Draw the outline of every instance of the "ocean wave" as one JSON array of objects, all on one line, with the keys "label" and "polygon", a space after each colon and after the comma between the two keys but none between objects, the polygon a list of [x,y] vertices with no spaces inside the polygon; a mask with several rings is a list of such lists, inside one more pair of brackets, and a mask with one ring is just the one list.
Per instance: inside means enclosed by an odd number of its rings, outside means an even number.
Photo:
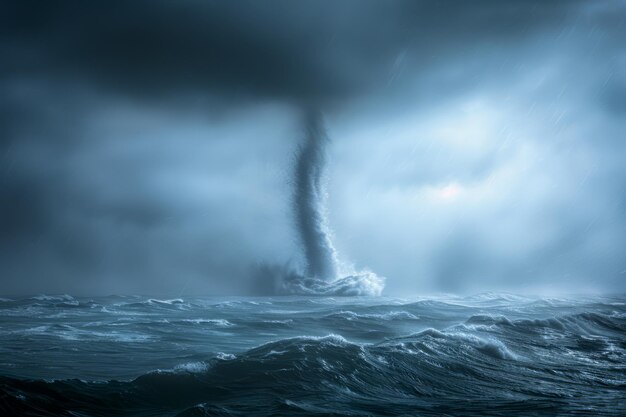
[{"label": "ocean wave", "polygon": [[67,294],[59,295],[51,295],[42,294],[33,297],[30,299],[40,301],[75,301],[74,297],[71,296]]},{"label": "ocean wave", "polygon": [[527,319],[519,319],[511,320],[502,315],[473,315],[465,321],[465,324],[473,325],[477,324],[482,325],[502,327],[503,326],[520,330],[533,331],[545,330],[564,331],[569,331],[578,334],[593,334],[609,332],[616,333],[621,333],[626,332],[626,321],[618,316],[613,316],[600,313],[575,313],[545,318]]},{"label": "ocean wave", "polygon": [[192,305],[180,298],[172,299],[160,299],[150,298],[146,300],[123,302],[114,304],[115,308],[130,309],[143,309],[148,308],[166,310],[188,310],[192,308]]},{"label": "ocean wave", "polygon": [[200,318],[196,318],[194,319],[185,319],[181,320],[182,323],[201,324],[211,324],[222,327],[229,327],[234,325],[234,324],[225,319],[210,319]]},{"label": "ocean wave", "polygon": [[378,314],[374,313],[357,313],[349,310],[347,311],[341,311],[329,314],[324,317],[333,319],[336,318],[348,320],[357,320],[361,319],[380,320],[388,321],[395,320],[417,320],[420,318],[413,314],[406,311],[391,311],[383,313]]},{"label": "ocean wave", "polygon": [[62,324],[54,324],[50,325],[45,325],[13,331],[12,333],[25,335],[54,337],[68,341],[93,341],[104,340],[118,342],[134,343],[147,341],[153,339],[153,336],[145,334],[133,332],[107,331],[97,331],[85,329],[80,329],[70,325]]},{"label": "ocean wave", "polygon": [[152,299],[152,298],[145,301],[145,303],[153,305],[180,305],[184,304],[184,300],[180,298],[172,299],[167,299],[163,300],[159,299]]},{"label": "ocean wave", "polygon": [[223,309],[221,308],[246,307],[250,307],[262,305],[270,305],[273,303],[266,301],[242,300],[232,300],[228,301],[222,302],[212,305],[213,307]]},{"label": "ocean wave", "polygon": [[501,302],[509,304],[510,303],[520,304],[532,302],[536,302],[536,298],[529,296],[517,294],[513,294],[504,292],[494,292],[488,291],[464,297],[463,296],[463,300],[468,301],[475,301],[492,303],[493,302]]},{"label": "ocean wave", "polygon": [[[471,409],[468,399],[474,399],[479,405],[489,397],[491,411],[502,406],[502,415],[511,415],[514,406],[524,404],[526,411],[531,414],[534,398],[562,398],[561,379],[554,375],[553,366],[542,368],[536,362],[523,360],[498,338],[447,330],[426,329],[413,335],[376,344],[355,343],[339,335],[289,337],[266,343],[237,355],[220,353],[208,361],[185,362],[170,370],[150,372],[128,382],[91,383],[75,380],[50,382],[20,380],[0,376],[0,391],[3,395],[0,411],[6,414],[30,416],[45,414],[64,415],[146,415],[158,410],[161,415],[193,415],[200,410],[229,410],[224,414],[263,415],[296,413],[305,410],[339,414],[349,409],[352,414],[382,415],[392,405],[396,414],[453,414]],[[569,376],[568,385],[588,394],[589,380]],[[565,414],[568,404],[552,401],[552,414]],[[606,397],[596,398],[596,404],[612,400]],[[543,383],[534,386],[538,374]],[[623,381],[614,387],[625,386]]]},{"label": "ocean wave", "polygon": [[429,328],[412,335],[397,340],[393,340],[385,344],[388,346],[395,346],[404,349],[408,349],[413,353],[423,347],[428,347],[428,352],[447,352],[449,356],[462,355],[474,356],[471,351],[467,351],[468,348],[485,355],[494,358],[506,360],[517,360],[521,357],[509,349],[504,342],[493,336],[481,336],[467,332],[459,331],[455,329],[443,331],[431,328]]},{"label": "ocean wave", "polygon": [[178,372],[182,371],[192,373],[199,373],[206,372],[210,365],[205,362],[187,362],[189,363],[180,364],[175,367],[174,371]]},{"label": "ocean wave", "polygon": [[465,321],[466,325],[467,324],[500,325],[507,325],[509,326],[513,324],[508,318],[502,315],[480,315],[474,315]]},{"label": "ocean wave", "polygon": [[[518,300],[493,308],[484,306],[492,301],[468,300],[458,297],[412,300],[392,300],[384,298],[280,297],[261,299],[181,299],[161,300],[133,297],[94,300],[117,314],[59,306],[59,312],[76,312],[69,320],[51,315],[50,305],[64,301],[19,299],[6,310],[19,311],[21,315],[3,317],[2,329],[4,377],[0,377],[0,415],[40,416],[45,415],[135,416],[158,415],[305,415],[313,412],[330,415],[484,415],[487,410],[490,415],[624,415],[623,395],[626,383],[623,364],[626,359],[626,308],[597,299],[589,304],[574,303],[554,307]],[[71,379],[53,381],[36,378],[69,378],[98,379],[96,383]],[[9,378],[17,373],[25,379]],[[189,304],[190,309],[176,307]]]}]

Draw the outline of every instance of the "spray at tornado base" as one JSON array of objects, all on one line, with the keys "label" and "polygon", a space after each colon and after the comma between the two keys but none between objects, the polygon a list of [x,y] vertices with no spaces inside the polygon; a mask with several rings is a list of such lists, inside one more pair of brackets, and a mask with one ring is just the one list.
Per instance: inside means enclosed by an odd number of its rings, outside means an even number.
[{"label": "spray at tornado base", "polygon": [[330,140],[325,130],[321,112],[315,110],[306,112],[304,119],[305,138],[298,150],[293,173],[294,177],[294,186],[292,206],[296,229],[304,253],[304,266],[302,271],[285,268],[271,268],[267,272],[273,276],[275,292],[279,294],[337,295],[380,295],[384,287],[384,279],[369,271],[355,271],[351,266],[341,263],[332,241],[332,233],[329,226],[325,203],[327,194],[325,176],[327,160],[327,147]]}]

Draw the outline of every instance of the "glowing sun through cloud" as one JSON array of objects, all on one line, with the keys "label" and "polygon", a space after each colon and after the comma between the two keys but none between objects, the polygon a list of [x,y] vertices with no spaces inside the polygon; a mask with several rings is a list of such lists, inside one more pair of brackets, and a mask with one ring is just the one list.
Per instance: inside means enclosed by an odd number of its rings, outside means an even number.
[{"label": "glowing sun through cloud", "polygon": [[437,195],[442,199],[448,201],[452,201],[457,199],[462,192],[462,188],[458,184],[454,183],[451,183],[439,189]]}]

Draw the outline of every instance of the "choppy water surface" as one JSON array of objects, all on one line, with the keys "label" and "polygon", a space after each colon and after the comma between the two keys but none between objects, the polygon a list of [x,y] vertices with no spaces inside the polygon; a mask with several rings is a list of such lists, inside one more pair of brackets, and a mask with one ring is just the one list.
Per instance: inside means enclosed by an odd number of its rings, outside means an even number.
[{"label": "choppy water surface", "polygon": [[172,416],[341,414],[348,415],[626,415],[626,296],[565,299],[543,299],[491,294],[472,297],[401,300],[384,298],[188,298],[163,300],[140,297],[73,298],[69,296],[0,300],[0,415]]}]

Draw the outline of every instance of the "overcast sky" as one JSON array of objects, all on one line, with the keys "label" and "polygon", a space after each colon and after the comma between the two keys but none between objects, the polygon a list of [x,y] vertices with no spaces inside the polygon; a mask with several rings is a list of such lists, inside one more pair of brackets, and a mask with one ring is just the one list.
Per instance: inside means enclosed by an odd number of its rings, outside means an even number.
[{"label": "overcast sky", "polygon": [[323,112],[329,136],[328,213],[340,259],[387,277],[386,295],[496,291],[549,293],[626,291],[626,3],[618,1],[207,1],[15,1],[0,3],[0,292],[7,295],[41,293],[99,294],[126,293],[181,295],[206,294],[250,294],[259,264],[301,265],[302,257],[290,208],[294,155],[303,137],[302,112],[313,107]]}]

